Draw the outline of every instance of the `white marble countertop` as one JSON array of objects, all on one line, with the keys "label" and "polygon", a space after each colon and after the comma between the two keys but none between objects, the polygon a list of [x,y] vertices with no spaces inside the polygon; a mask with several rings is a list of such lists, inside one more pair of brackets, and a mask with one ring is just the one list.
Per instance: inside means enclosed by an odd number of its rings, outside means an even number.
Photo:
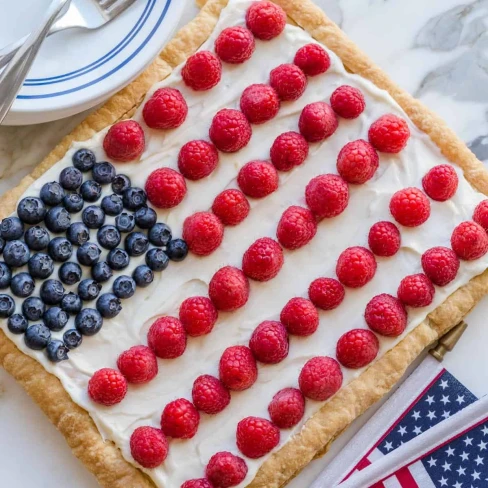
[{"label": "white marble countertop", "polygon": [[[466,4],[458,0],[315,0],[337,22],[353,40],[399,84],[442,116],[455,131],[461,136],[482,161],[488,160],[488,0],[467,0]],[[64,440],[25,393],[4,371],[0,369],[0,467],[2,471],[2,486],[17,488],[28,486],[39,488],[66,486],[73,488],[94,488],[98,486],[95,479],[69,452]],[[81,114],[64,120],[40,125],[21,127],[0,127],[0,194],[15,185],[87,114]],[[481,327],[487,314],[488,299],[485,299],[468,319],[470,326],[460,346],[449,357],[448,364],[478,395],[488,393],[488,387],[481,383],[481,375],[471,374],[480,367],[488,368],[481,345],[488,343],[488,327],[485,332],[486,340],[480,340]],[[303,488],[308,486],[327,461],[366,419],[368,414],[353,424],[346,434],[337,441],[328,455],[314,462],[298,477],[289,484],[290,488]],[[197,11],[190,0],[182,24],[192,18]],[[463,359],[463,351],[475,353],[468,366]]]}]

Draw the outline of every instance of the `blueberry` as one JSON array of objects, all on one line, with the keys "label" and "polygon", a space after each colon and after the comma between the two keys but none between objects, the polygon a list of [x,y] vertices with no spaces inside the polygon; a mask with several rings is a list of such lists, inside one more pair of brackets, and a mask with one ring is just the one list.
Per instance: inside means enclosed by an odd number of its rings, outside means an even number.
[{"label": "blueberry", "polygon": [[46,205],[53,206],[59,205],[63,200],[65,194],[64,190],[58,182],[51,182],[45,183],[41,189],[40,194],[41,199]]},{"label": "blueberry", "polygon": [[67,167],[62,170],[60,176],[60,181],[61,185],[64,189],[73,191],[79,188],[83,181],[83,176],[80,170],[76,168],[72,167]]},{"label": "blueberry", "polygon": [[46,349],[47,356],[50,361],[55,363],[63,361],[68,359],[68,354],[69,350],[67,346],[60,340],[54,339],[49,342]]},{"label": "blueberry", "polygon": [[93,205],[86,207],[83,211],[82,215],[82,219],[86,226],[91,229],[95,229],[101,227],[105,220],[105,215],[103,211],[100,207]]},{"label": "blueberry", "polygon": [[142,229],[149,229],[156,224],[157,216],[156,212],[152,208],[146,207],[142,207],[136,211],[135,216],[136,224]]},{"label": "blueberry", "polygon": [[44,253],[37,253],[30,258],[28,262],[28,269],[30,274],[33,278],[42,279],[46,279],[53,273],[54,269],[54,265],[53,261],[50,256]]},{"label": "blueberry", "polygon": [[120,248],[112,249],[108,254],[107,259],[107,263],[111,269],[116,270],[121,270],[125,268],[129,265],[130,260],[129,256],[127,252]]},{"label": "blueberry", "polygon": [[44,313],[43,318],[44,323],[50,330],[55,331],[59,331],[63,329],[66,325],[68,323],[69,317],[66,311],[63,310],[59,307],[51,307]]},{"label": "blueberry", "polygon": [[37,350],[41,350],[45,348],[49,342],[51,337],[51,333],[49,329],[43,324],[35,324],[28,327],[25,333],[24,337],[25,343],[30,349]]},{"label": "blueberry", "polygon": [[61,282],[57,280],[53,279],[48,279],[42,283],[40,290],[40,297],[44,302],[46,304],[51,305],[55,305],[60,303],[64,295],[64,288]]},{"label": "blueberry", "polygon": [[91,336],[97,333],[101,328],[103,323],[103,319],[101,315],[97,310],[89,308],[85,308],[75,317],[75,326],[78,331],[83,335]]},{"label": "blueberry", "polygon": [[63,205],[69,213],[76,213],[82,210],[84,203],[84,201],[80,194],[76,193],[68,193],[63,199]]},{"label": "blueberry", "polygon": [[92,180],[88,180],[83,183],[80,188],[80,193],[83,199],[88,202],[93,202],[97,201],[100,197],[102,189],[100,184]]},{"label": "blueberry", "polygon": [[112,318],[119,314],[122,309],[121,303],[120,299],[113,294],[109,293],[105,293],[100,296],[96,303],[97,309],[103,317],[108,318]]},{"label": "blueberry", "polygon": [[101,203],[101,207],[106,214],[111,216],[115,216],[121,213],[123,209],[122,197],[116,194],[112,194],[104,197]]},{"label": "blueberry", "polygon": [[114,166],[111,163],[103,161],[105,162],[95,163],[92,169],[92,178],[97,182],[103,185],[111,183],[116,173]]},{"label": "blueberry", "polygon": [[32,197],[24,197],[19,203],[17,207],[17,213],[19,218],[25,223],[33,225],[38,224],[43,221],[46,215],[47,211],[46,207],[40,198]]},{"label": "blueberry", "polygon": [[0,289],[5,289],[9,287],[11,282],[12,274],[10,269],[5,262],[0,262]]},{"label": "blueberry", "polygon": [[174,239],[169,242],[166,249],[166,253],[171,260],[176,262],[181,261],[185,259],[188,253],[188,246],[186,242],[182,239]]},{"label": "blueberry", "polygon": [[144,288],[148,286],[153,282],[154,278],[154,274],[152,270],[148,266],[144,265],[139,265],[133,272],[132,276],[137,285],[138,286]]},{"label": "blueberry", "polygon": [[71,292],[70,292],[64,296],[61,302],[61,308],[69,314],[74,315],[80,312],[82,308],[82,303],[81,298],[77,295]]},{"label": "blueberry", "polygon": [[125,233],[131,232],[135,227],[135,219],[134,215],[123,212],[120,215],[116,217],[115,222],[117,228],[120,232]]},{"label": "blueberry", "polygon": [[76,222],[71,224],[66,233],[67,239],[73,244],[79,246],[83,244],[89,240],[90,236],[90,232],[88,228],[84,223],[80,222]]},{"label": "blueberry", "polygon": [[83,148],[78,150],[73,154],[72,159],[73,166],[83,172],[87,172],[92,168],[96,161],[96,158],[94,154],[91,150]]},{"label": "blueberry", "polygon": [[66,231],[69,227],[71,223],[71,216],[67,210],[64,207],[58,206],[50,209],[47,214],[45,220],[45,224],[48,229],[52,232],[56,233],[60,233]]},{"label": "blueberry", "polygon": [[27,328],[28,324],[28,322],[25,317],[21,314],[13,314],[8,320],[8,328],[11,333],[16,334],[20,334],[24,333]]},{"label": "blueberry", "polygon": [[151,270],[156,271],[161,271],[167,268],[169,263],[169,259],[166,253],[162,249],[158,248],[154,248],[149,250],[146,254],[145,259],[147,265]]},{"label": "blueberry", "polygon": [[136,288],[136,282],[129,276],[124,275],[119,277],[114,281],[113,286],[113,293],[119,298],[123,299],[132,297],[134,295]]},{"label": "blueberry", "polygon": [[134,187],[130,187],[123,192],[123,201],[124,207],[130,210],[134,211],[146,205],[147,197],[145,191],[140,188]]},{"label": "blueberry", "polygon": [[82,274],[82,270],[80,266],[76,263],[72,262],[64,262],[59,269],[58,274],[59,277],[62,282],[67,285],[72,285],[80,281]]},{"label": "blueberry", "polygon": [[43,301],[38,297],[29,297],[23,302],[22,307],[22,313],[28,320],[32,321],[36,321],[40,320],[43,315],[45,311],[45,305]]},{"label": "blueberry", "polygon": [[14,240],[6,243],[5,248],[3,254],[4,260],[7,265],[11,267],[20,267],[24,265],[28,262],[30,256],[30,252],[27,246],[23,241],[18,240]]},{"label": "blueberry", "polygon": [[98,230],[97,235],[97,239],[101,246],[107,249],[113,249],[117,247],[120,243],[121,237],[120,233],[115,226],[111,225],[104,225]]},{"label": "blueberry", "polygon": [[66,346],[70,349],[74,349],[78,347],[82,342],[82,335],[75,329],[68,329],[63,335],[63,340]]},{"label": "blueberry", "polygon": [[125,248],[130,256],[139,256],[143,254],[147,251],[149,244],[147,237],[143,233],[139,232],[134,232],[129,234],[128,234],[125,240]]},{"label": "blueberry", "polygon": [[93,279],[98,282],[101,283],[108,281],[112,277],[113,273],[109,266],[108,266],[107,262],[103,261],[95,264],[91,269],[91,274]]},{"label": "blueberry", "polygon": [[11,296],[6,294],[0,294],[0,318],[5,318],[9,317],[14,313],[15,309],[15,303]]},{"label": "blueberry", "polygon": [[160,247],[167,246],[170,241],[171,241],[172,237],[172,233],[170,227],[163,223],[157,223],[149,230],[148,235],[149,241],[154,245]]},{"label": "blueberry", "polygon": [[17,217],[8,217],[3,219],[0,225],[0,235],[4,240],[8,241],[12,240],[19,239],[23,236],[24,232],[24,225],[22,221]]},{"label": "blueberry", "polygon": [[83,301],[90,301],[96,299],[98,296],[102,287],[102,285],[92,279],[83,279],[78,286],[78,294]]},{"label": "blueberry", "polygon": [[79,262],[83,265],[87,266],[91,266],[98,262],[101,252],[100,248],[95,244],[91,242],[87,242],[78,248],[77,253],[77,258]]},{"label": "blueberry", "polygon": [[123,174],[119,174],[114,177],[112,181],[112,191],[116,194],[121,195],[127,189],[131,186],[131,181],[129,177]]},{"label": "blueberry", "polygon": [[44,249],[48,246],[50,240],[50,236],[47,230],[43,227],[37,226],[33,226],[26,231],[24,235],[24,239],[29,248],[34,251],[40,251]]},{"label": "blueberry", "polygon": [[12,277],[11,286],[12,293],[16,296],[21,298],[25,298],[29,296],[33,293],[35,287],[35,283],[30,274],[26,272],[22,272]]},{"label": "blueberry", "polygon": [[5,246],[6,241],[2,238],[0,236],[0,253],[2,253]]},{"label": "blueberry", "polygon": [[56,237],[49,242],[48,248],[48,252],[51,258],[55,261],[60,262],[64,262],[68,260],[71,256],[73,250],[72,245],[66,238],[62,237]]}]

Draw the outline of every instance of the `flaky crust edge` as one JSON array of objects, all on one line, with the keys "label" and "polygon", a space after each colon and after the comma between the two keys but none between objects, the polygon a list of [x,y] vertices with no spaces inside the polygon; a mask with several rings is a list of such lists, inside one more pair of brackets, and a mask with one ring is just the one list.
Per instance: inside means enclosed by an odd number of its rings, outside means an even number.
[{"label": "flaky crust edge", "polygon": [[[399,343],[354,380],[341,390],[313,416],[305,424],[301,431],[262,465],[249,488],[277,488],[284,485],[315,457],[326,452],[331,442],[355,419],[390,390],[420,353],[461,320],[488,291],[488,270],[455,292]],[[101,486],[108,488],[154,488],[153,482],[141,471],[124,459],[120,451],[113,443],[104,441],[89,414],[73,402],[57,378],[49,373],[37,361],[22,353],[0,329],[0,363],[24,388],[63,435],[74,453],[96,477]],[[467,180],[481,192],[488,195],[488,173],[474,155],[447,125],[434,113],[395,84],[310,0],[273,0],[284,8],[292,22],[300,26],[338,55],[348,70],[362,76],[390,93],[420,130],[428,134],[448,159],[462,168]],[[16,187],[0,197],[0,219],[14,211],[18,198],[40,176],[63,157],[73,141],[87,140],[96,133],[120,119],[130,117],[152,85],[168,76],[173,68],[182,62],[200,46],[210,35],[227,0],[209,0],[196,18],[180,31],[146,70],[133,82],[115,95],[99,109],[89,116],[70,134]]]}]

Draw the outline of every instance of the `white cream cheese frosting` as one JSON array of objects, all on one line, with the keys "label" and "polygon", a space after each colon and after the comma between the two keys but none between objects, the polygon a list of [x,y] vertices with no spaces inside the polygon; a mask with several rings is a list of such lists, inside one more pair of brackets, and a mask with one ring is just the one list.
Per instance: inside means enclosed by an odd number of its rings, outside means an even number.
[{"label": "white cream cheese frosting", "polygon": [[[154,283],[123,302],[123,310],[115,319],[105,319],[101,332],[92,337],[86,337],[79,349],[71,351],[69,360],[56,364],[50,363],[43,353],[26,348],[23,337],[9,333],[4,319],[0,326],[22,351],[38,360],[47,370],[58,377],[74,401],[89,412],[104,438],[114,441],[129,462],[133,462],[128,441],[134,429],[142,425],[159,426],[162,409],[169,401],[182,397],[190,399],[193,380],[203,373],[218,375],[219,358],[226,347],[247,343],[255,327],[264,320],[278,320],[281,309],[291,297],[307,295],[308,286],[313,279],[322,276],[335,277],[336,259],[345,248],[356,245],[367,246],[367,236],[371,225],[380,220],[392,220],[388,207],[392,194],[399,189],[411,186],[421,187],[421,179],[432,166],[447,162],[435,145],[409,121],[411,137],[405,149],[396,155],[380,154],[380,166],[373,179],[361,186],[350,186],[350,204],[340,216],[321,222],[314,240],[300,250],[284,251],[285,263],[277,277],[266,283],[251,282],[250,300],[242,309],[232,313],[221,313],[212,334],[199,338],[190,338],[184,355],[174,360],[159,360],[159,375],[147,385],[130,385],[125,400],[111,408],[92,403],[87,394],[87,383],[94,372],[103,367],[115,368],[118,355],[132,346],[146,343],[146,333],[156,317],[163,315],[177,316],[180,303],[189,296],[207,295],[209,281],[216,270],[225,265],[240,266],[243,252],[260,236],[275,237],[277,223],[283,211],[291,205],[305,205],[304,190],[310,179],[319,174],[336,172],[336,157],[347,142],[361,138],[366,139],[369,126],[384,113],[393,113],[409,119],[388,94],[360,77],[347,73],[338,57],[330,52],[331,66],[325,74],[310,78],[304,95],[297,101],[283,103],[276,118],[253,129],[252,139],[245,148],[234,154],[221,154],[218,167],[208,178],[194,182],[187,181],[188,191],[182,203],[174,209],[158,212],[158,220],[168,223],[175,237],[180,237],[184,219],[195,212],[209,209],[216,195],[226,188],[236,187],[237,170],[250,160],[269,158],[269,148],[276,137],[283,132],[297,129],[300,112],[306,104],[322,100],[328,102],[333,90],[344,83],[359,88],[365,96],[366,110],[355,120],[340,119],[338,130],[323,143],[310,145],[310,153],[304,164],[288,173],[280,173],[279,190],[264,199],[251,201],[251,213],[239,226],[226,228],[222,245],[210,256],[200,258],[190,254],[182,263],[172,263],[163,273],[156,273]],[[431,217],[418,228],[401,228],[402,248],[393,258],[377,258],[378,266],[374,279],[363,288],[346,290],[345,300],[336,310],[319,312],[321,325],[312,336],[304,338],[290,336],[290,350],[287,358],[277,365],[259,365],[258,380],[249,390],[232,393],[232,401],[224,411],[214,416],[203,414],[197,434],[191,440],[171,440],[169,454],[162,466],[146,472],[158,487],[177,488],[187,479],[202,477],[209,458],[218,451],[227,450],[239,454],[235,442],[235,429],[239,420],[250,415],[268,417],[267,406],[275,393],[285,387],[296,386],[299,373],[306,360],[318,355],[334,356],[337,339],[349,329],[366,326],[363,315],[367,302],[378,293],[395,293],[403,276],[421,271],[420,258],[423,252],[434,246],[449,246],[452,229],[462,221],[471,219],[474,208],[485,197],[473,189],[456,167],[460,182],[455,196],[447,202],[431,202]],[[313,41],[309,34],[297,27],[287,25],[283,33],[272,41],[256,41],[256,49],[251,59],[242,65],[223,65],[222,81],[209,92],[194,92],[183,84],[179,69],[153,89],[165,86],[177,87],[186,99],[189,109],[187,120],[180,128],[169,131],[151,130],[143,123],[140,108],[134,117],[143,126],[146,136],[146,149],[139,162],[115,164],[117,172],[127,174],[135,186],[143,187],[148,176],[154,169],[165,166],[177,169],[177,155],[182,145],[192,139],[207,139],[211,118],[220,108],[238,108],[240,95],[249,84],[267,82],[270,70],[280,64],[292,62],[298,48]],[[407,334],[455,290],[488,267],[488,255],[474,262],[462,262],[456,279],[446,287],[436,289],[435,299],[429,307],[409,310]],[[105,131],[86,142],[75,144],[62,160],[31,185],[25,194],[37,196],[43,183],[57,179],[62,168],[71,164],[71,155],[80,147],[90,147],[101,161],[106,158],[101,145]],[[230,0],[210,38],[201,48],[212,50],[215,37],[226,27],[243,24],[250,0]],[[307,400],[305,417],[294,429],[281,430],[280,448],[323,403]],[[249,470],[242,487],[252,480],[267,456],[256,460],[246,459]],[[401,338],[380,338],[380,356],[395,345]],[[343,368],[344,386],[363,371]],[[130,274],[142,259],[133,257],[128,268],[113,275]],[[109,185],[104,187],[103,194],[111,194]],[[110,291],[110,283],[105,284],[102,292]],[[92,231],[91,240],[96,242],[96,232]],[[78,213],[71,221],[82,220]]]}]

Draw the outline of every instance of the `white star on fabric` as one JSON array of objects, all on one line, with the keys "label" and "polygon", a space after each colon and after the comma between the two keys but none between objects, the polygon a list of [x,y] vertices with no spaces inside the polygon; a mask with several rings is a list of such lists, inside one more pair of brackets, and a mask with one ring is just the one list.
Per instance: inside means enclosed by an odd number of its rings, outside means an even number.
[{"label": "white star on fabric", "polygon": [[448,381],[446,380],[442,380],[439,385],[443,390],[447,388],[448,386]]},{"label": "white star on fabric", "polygon": [[436,412],[428,410],[430,411],[427,413],[427,417],[431,420],[435,419],[436,417],[435,413]]},{"label": "white star on fabric", "polygon": [[422,431],[420,427],[419,426],[415,426],[415,429],[414,427],[413,431],[415,435],[419,435]]},{"label": "white star on fabric", "polygon": [[440,400],[445,406],[448,403],[450,403],[449,396],[447,395],[442,395],[441,399]]},{"label": "white star on fabric", "polygon": [[416,420],[418,420],[421,416],[419,411],[415,411],[412,413],[412,417]]},{"label": "white star on fabric", "polygon": [[425,401],[431,405],[433,402],[434,404],[434,397],[433,395],[429,395],[426,399]]},{"label": "white star on fabric", "polygon": [[464,468],[460,466],[457,470],[456,470],[459,475],[459,476],[464,475],[465,475],[466,468]]},{"label": "white star on fabric", "polygon": [[446,460],[442,466],[441,466],[444,470],[445,471],[451,471],[451,463],[447,463],[447,462]]},{"label": "white star on fabric", "polygon": [[487,435],[488,433],[488,426],[486,425],[485,425],[482,430],[483,435]]},{"label": "white star on fabric", "polygon": [[437,460],[431,457],[431,459],[427,461],[429,465],[429,467],[437,466],[436,465]]},{"label": "white star on fabric", "polygon": [[407,433],[406,427],[402,426],[400,426],[398,430],[398,433],[402,436]]},{"label": "white star on fabric", "polygon": [[455,449],[451,447],[448,447],[448,449],[446,451],[447,456],[450,457],[448,456],[453,456],[455,451]]},{"label": "white star on fabric", "polygon": [[392,442],[386,442],[384,448],[388,451],[392,450],[393,448]]},{"label": "white star on fabric", "polygon": [[465,443],[466,446],[470,445],[471,447],[472,445],[473,438],[467,437],[467,438],[462,441]]},{"label": "white star on fabric", "polygon": [[460,405],[464,403],[465,402],[464,397],[464,395],[458,395],[456,399],[456,402],[460,403],[458,404]]},{"label": "white star on fabric", "polygon": [[464,450],[463,452],[460,456],[462,460],[463,461],[464,461],[468,460],[469,456],[469,453],[466,453]]},{"label": "white star on fabric", "polygon": [[477,465],[484,464],[483,459],[484,458],[482,458],[478,455],[476,459],[473,461],[476,462]]},{"label": "white star on fabric", "polygon": [[480,444],[479,442],[478,446],[480,450],[481,451],[486,450],[488,443],[486,443],[482,441],[480,441]]},{"label": "white star on fabric", "polygon": [[447,481],[449,481],[445,478],[443,477],[439,480],[440,486],[447,486]]},{"label": "white star on fabric", "polygon": [[450,411],[446,411],[444,410],[442,415],[441,416],[445,419],[449,418],[450,416]]},{"label": "white star on fabric", "polygon": [[476,471],[476,469],[471,475],[473,478],[473,480],[480,480],[480,475],[481,473]]},{"label": "white star on fabric", "polygon": [[453,488],[462,488],[462,484],[460,482],[456,482],[453,486]]}]

